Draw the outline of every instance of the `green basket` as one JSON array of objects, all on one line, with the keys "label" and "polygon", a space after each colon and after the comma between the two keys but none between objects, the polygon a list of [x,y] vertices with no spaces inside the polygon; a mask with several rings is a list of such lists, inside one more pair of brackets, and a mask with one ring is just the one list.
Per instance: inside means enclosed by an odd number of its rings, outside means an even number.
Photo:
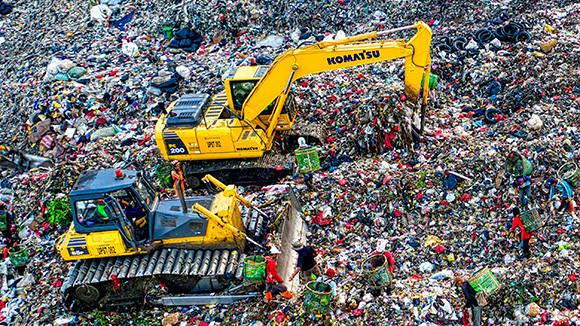
[{"label": "green basket", "polygon": [[8,229],[7,218],[7,212],[4,210],[0,210],[0,231],[4,231]]},{"label": "green basket", "polygon": [[489,296],[495,292],[500,289],[500,285],[496,278],[488,267],[485,267],[473,275],[468,281],[473,288],[475,292],[482,292],[485,297]]},{"label": "green basket", "polygon": [[[429,89],[431,90],[436,88],[439,82],[439,76],[435,74],[431,73],[430,72],[429,81]],[[425,77],[423,77],[421,84],[422,87],[424,84]]]},{"label": "green basket", "polygon": [[255,282],[260,282],[264,281],[265,277],[265,267],[266,261],[263,256],[251,256],[245,258],[243,264],[243,278],[248,281]]},{"label": "green basket", "polygon": [[171,174],[171,173],[173,169],[173,165],[169,163],[165,163],[158,165],[155,170],[157,176],[159,180],[162,187],[165,188],[171,188],[173,185]]},{"label": "green basket", "polygon": [[173,27],[165,27],[163,28],[164,38],[167,39],[171,39],[173,36]]},{"label": "green basket", "polygon": [[535,208],[533,209],[525,212],[520,215],[520,220],[521,220],[525,230],[527,233],[531,233],[535,231],[541,227],[545,224],[545,219],[539,214],[537,209]]},{"label": "green basket", "polygon": [[382,254],[375,254],[364,260],[361,265],[366,282],[373,288],[384,288],[390,285],[392,281],[392,275],[389,270],[388,267],[386,256]]},{"label": "green basket", "polygon": [[320,168],[320,164],[318,155],[317,151],[315,147],[310,146],[305,148],[297,149],[295,153],[300,173],[307,173],[319,170]]},{"label": "green basket", "polygon": [[322,314],[327,312],[329,308],[332,297],[332,286],[326,282],[312,281],[306,285],[305,293],[305,297],[303,307],[304,311],[313,314]]},{"label": "green basket", "polygon": [[524,156],[519,153],[515,152],[511,152],[508,156],[506,160],[506,172],[511,174],[515,176],[531,175],[532,170],[532,166],[530,161]]},{"label": "green basket", "polygon": [[19,267],[23,266],[27,263],[29,256],[28,252],[26,248],[21,246],[14,246],[10,248],[9,248],[8,252],[12,263],[15,267]]},{"label": "green basket", "polygon": [[580,174],[578,171],[578,167],[575,162],[570,162],[563,165],[559,168],[557,173],[558,177],[566,181],[571,187],[576,189],[576,188],[580,187]]}]

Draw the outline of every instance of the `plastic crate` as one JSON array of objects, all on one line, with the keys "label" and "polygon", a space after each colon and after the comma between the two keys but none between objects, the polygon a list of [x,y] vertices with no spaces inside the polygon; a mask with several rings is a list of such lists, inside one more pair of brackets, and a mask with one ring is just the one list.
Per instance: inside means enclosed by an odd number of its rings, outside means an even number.
[{"label": "plastic crate", "polygon": [[487,297],[495,292],[500,289],[500,284],[489,268],[486,267],[474,274],[468,281],[475,291],[476,292],[481,292]]},{"label": "plastic crate", "polygon": [[319,170],[320,168],[320,164],[318,155],[317,151],[315,147],[305,147],[307,148],[296,149],[295,153],[300,173],[307,173]]},{"label": "plastic crate", "polygon": [[527,211],[520,215],[520,220],[521,220],[525,230],[527,233],[531,233],[535,231],[544,225],[545,221],[544,219],[539,213],[535,207],[534,209]]}]

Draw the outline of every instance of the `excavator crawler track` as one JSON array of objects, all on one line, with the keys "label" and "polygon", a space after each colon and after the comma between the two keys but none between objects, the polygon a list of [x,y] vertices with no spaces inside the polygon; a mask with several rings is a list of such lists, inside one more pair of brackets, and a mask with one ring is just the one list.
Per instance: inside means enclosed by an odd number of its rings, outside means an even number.
[{"label": "excavator crawler track", "polygon": [[[167,294],[200,293],[217,292],[225,289],[235,282],[241,281],[243,272],[243,262],[246,255],[237,250],[223,249],[192,249],[164,248],[149,253],[131,256],[91,259],[77,261],[70,269],[61,289],[68,307],[81,310],[99,307],[132,306],[149,302],[148,295],[162,283],[167,288]],[[258,240],[262,239],[265,233],[263,229],[266,222],[260,214],[253,210],[242,207],[242,214],[247,234]]]},{"label": "excavator crawler track", "polygon": [[208,173],[228,184],[249,185],[257,184],[262,185],[275,183],[287,176],[293,174],[295,158],[293,152],[298,146],[298,138],[303,137],[309,145],[320,145],[324,143],[326,138],[326,133],[322,127],[317,125],[309,126],[302,124],[297,127],[293,130],[280,132],[280,136],[286,144],[286,150],[290,153],[284,154],[280,154],[274,151],[268,152],[259,158],[253,159],[239,159],[208,161],[201,162],[191,161],[185,163],[184,171],[190,188],[195,189],[201,186],[200,180]]}]

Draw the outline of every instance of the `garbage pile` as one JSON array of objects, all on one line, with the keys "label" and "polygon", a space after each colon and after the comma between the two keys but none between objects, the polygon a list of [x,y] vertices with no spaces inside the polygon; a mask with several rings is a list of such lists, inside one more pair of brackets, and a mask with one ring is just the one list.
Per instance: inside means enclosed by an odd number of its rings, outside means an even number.
[{"label": "garbage pile", "polygon": [[[420,3],[406,0],[383,3],[364,1],[303,2],[259,1],[134,2],[125,0],[49,2],[5,2],[0,5],[1,92],[0,107],[0,142],[54,160],[56,166],[21,172],[1,170],[0,199],[10,214],[2,243],[0,325],[50,324],[55,325],[330,325],[364,324],[373,325],[462,325],[463,295],[452,281],[455,276],[468,277],[487,266],[502,285],[483,308],[486,325],[572,325],[580,323],[577,259],[579,242],[578,197],[572,197],[572,209],[559,210],[545,185],[548,178],[563,178],[559,170],[564,164],[578,164],[579,70],[580,5],[574,1],[493,1]],[[69,226],[70,216],[62,203],[83,169],[118,167],[135,161],[152,173],[162,161],[155,144],[154,125],[166,104],[184,94],[196,92],[219,93],[231,68],[255,60],[267,65],[281,52],[300,43],[409,25],[421,19],[433,28],[431,91],[424,137],[418,140],[407,125],[418,120],[404,94],[402,62],[396,61],[308,76],[295,83],[300,121],[324,126],[328,135],[326,143],[317,146],[323,168],[313,173],[292,175],[275,187],[247,187],[242,190],[261,204],[276,202],[268,212],[279,213],[291,184],[302,206],[302,215],[309,228],[307,243],[318,250],[320,270],[334,269],[337,294],[328,310],[322,316],[304,312],[303,283],[293,299],[264,304],[261,299],[227,305],[176,308],[146,307],[117,311],[97,310],[79,313],[66,310],[59,290],[70,265],[61,259],[54,245]],[[395,261],[391,291],[374,291],[364,280],[361,263],[375,252],[389,250]],[[531,239],[531,258],[525,259],[520,252],[520,240],[511,231],[514,206],[524,211],[537,208],[546,220]],[[514,174],[506,169],[509,153],[520,153],[532,164],[530,197],[520,202]],[[29,256],[21,267],[11,261],[8,248],[26,248]],[[160,191],[164,199],[173,195],[166,190]]]}]

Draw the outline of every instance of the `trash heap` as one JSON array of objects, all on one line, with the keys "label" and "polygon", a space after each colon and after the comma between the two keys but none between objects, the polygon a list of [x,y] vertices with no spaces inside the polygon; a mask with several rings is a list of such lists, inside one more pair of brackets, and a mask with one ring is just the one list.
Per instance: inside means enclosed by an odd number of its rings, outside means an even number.
[{"label": "trash heap", "polygon": [[[462,325],[463,296],[451,282],[455,275],[467,277],[487,266],[502,285],[484,308],[484,322],[490,325],[570,325],[579,324],[577,259],[579,245],[578,198],[572,211],[554,215],[546,201],[545,179],[556,178],[563,164],[578,163],[580,5],[574,1],[481,1],[469,2],[359,1],[309,2],[255,1],[137,2],[121,0],[50,2],[3,1],[0,5],[0,91],[0,143],[53,159],[56,167],[22,172],[0,171],[0,199],[14,216],[3,242],[0,325],[161,325],[359,325]],[[60,289],[69,266],[53,247],[70,223],[65,204],[67,194],[83,169],[117,167],[135,160],[153,175],[155,167],[163,162],[155,145],[154,126],[164,106],[184,93],[203,92],[214,94],[223,90],[223,80],[232,68],[255,60],[268,65],[281,52],[300,43],[409,25],[422,19],[433,28],[431,91],[423,140],[411,134],[408,122],[417,120],[404,93],[401,60],[304,77],[293,85],[299,106],[298,122],[322,125],[327,131],[326,143],[317,146],[322,169],[311,174],[295,174],[275,187],[246,187],[242,190],[259,204],[274,203],[267,211],[279,215],[291,184],[302,206],[301,213],[308,226],[307,243],[318,250],[321,269],[335,268],[338,294],[324,316],[305,313],[300,292],[289,303],[282,299],[265,305],[261,300],[216,306],[175,308],[147,307],[116,311],[69,312],[63,307]],[[514,176],[506,172],[506,157],[516,151],[531,161],[533,182],[530,201],[522,210],[539,206],[547,220],[532,239],[532,258],[523,261],[509,227],[518,194],[513,189]],[[363,280],[361,265],[376,249],[380,239],[395,258],[393,290],[374,292]],[[16,244],[27,249],[29,257],[25,266],[13,266],[7,250]],[[173,195],[164,190],[160,193],[164,199]],[[277,239],[275,226],[271,239]]]}]

